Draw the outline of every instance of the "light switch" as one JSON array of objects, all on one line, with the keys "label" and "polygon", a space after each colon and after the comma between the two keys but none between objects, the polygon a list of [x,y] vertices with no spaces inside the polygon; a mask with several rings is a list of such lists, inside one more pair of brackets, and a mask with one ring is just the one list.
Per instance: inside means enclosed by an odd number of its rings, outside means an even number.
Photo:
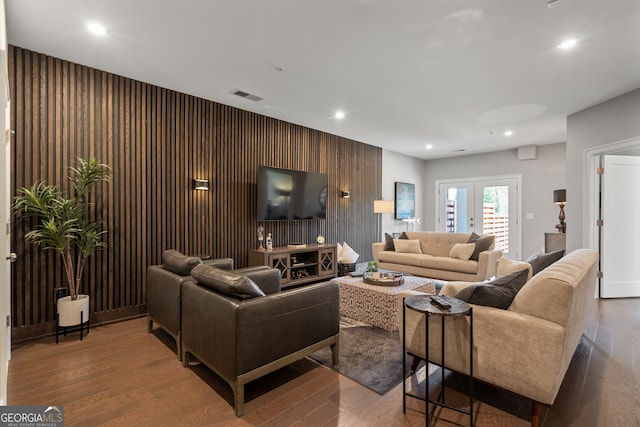
[{"label": "light switch", "polygon": [[533,220],[534,218],[534,213],[527,213],[526,215],[526,219],[529,220]]}]

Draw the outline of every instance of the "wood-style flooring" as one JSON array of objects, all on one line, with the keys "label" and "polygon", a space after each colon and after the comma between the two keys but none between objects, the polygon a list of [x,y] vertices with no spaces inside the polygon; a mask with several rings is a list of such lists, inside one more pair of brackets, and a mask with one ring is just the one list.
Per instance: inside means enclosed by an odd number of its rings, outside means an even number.
[{"label": "wood-style flooring", "polygon": [[[382,396],[308,359],[303,360],[246,386],[245,417],[235,418],[230,388],[206,368],[197,364],[184,369],[175,354],[175,343],[161,330],[147,334],[145,318],[95,327],[82,343],[76,333],[64,337],[57,346],[53,336],[14,345],[9,370],[8,405],[60,405],[64,407],[66,426],[399,426],[425,425],[424,403],[409,398],[407,413],[402,413],[402,385]],[[640,426],[640,299],[598,300],[555,403],[546,413],[543,425],[547,427],[566,426]],[[529,424],[531,405],[528,401],[490,387],[477,385],[474,409],[477,413],[475,426],[525,426]],[[450,374],[446,379],[448,403],[468,408],[468,399],[464,392],[465,378]],[[468,425],[469,417],[447,410],[437,409],[435,426]],[[420,382],[416,388],[424,390],[424,382]]]}]

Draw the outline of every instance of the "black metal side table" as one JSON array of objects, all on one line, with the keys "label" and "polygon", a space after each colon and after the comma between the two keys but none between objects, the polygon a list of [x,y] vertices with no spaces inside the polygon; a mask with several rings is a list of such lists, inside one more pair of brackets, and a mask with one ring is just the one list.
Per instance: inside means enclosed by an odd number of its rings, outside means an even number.
[{"label": "black metal side table", "polygon": [[[470,419],[470,426],[473,426],[473,316],[472,307],[464,301],[452,297],[440,296],[451,305],[450,309],[445,309],[431,302],[431,295],[413,295],[404,299],[403,312],[403,413],[406,413],[406,397],[408,396],[422,400],[426,402],[426,426],[430,423],[431,414],[429,410],[429,403],[469,415]],[[445,318],[449,316],[469,316],[470,327],[469,334],[470,359],[469,374],[469,411],[445,404],[444,372],[445,368]],[[407,370],[406,365],[406,312],[407,308],[425,315],[425,341],[426,349],[425,354],[427,366],[426,389],[424,398],[415,394],[407,392],[406,387]],[[429,377],[428,373],[429,353],[429,323],[432,316],[441,317],[442,336],[441,349],[441,372],[442,372],[440,393],[436,400],[429,399]]]}]

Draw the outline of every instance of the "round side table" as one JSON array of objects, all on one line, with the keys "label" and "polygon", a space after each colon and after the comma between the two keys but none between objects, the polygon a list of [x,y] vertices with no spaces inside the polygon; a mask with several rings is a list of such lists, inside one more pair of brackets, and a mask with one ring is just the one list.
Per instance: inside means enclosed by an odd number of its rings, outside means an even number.
[{"label": "round side table", "polygon": [[[439,296],[452,306],[448,310],[432,302],[431,295],[413,295],[404,299],[403,311],[403,413],[406,413],[406,397],[408,396],[426,401],[426,426],[430,424],[431,414],[429,410],[429,403],[469,415],[470,419],[470,425],[473,426],[473,308],[464,301],[451,297]],[[444,372],[445,368],[445,317],[455,317],[458,316],[469,316],[469,346],[470,350],[469,383],[469,411],[445,404]],[[425,354],[427,369],[425,397],[406,392],[406,379],[407,375],[405,355],[406,351],[406,309],[412,310],[425,315]],[[441,345],[441,392],[435,400],[429,398],[429,377],[428,373],[429,355],[429,323],[432,316],[441,317],[441,336],[442,340]]]}]

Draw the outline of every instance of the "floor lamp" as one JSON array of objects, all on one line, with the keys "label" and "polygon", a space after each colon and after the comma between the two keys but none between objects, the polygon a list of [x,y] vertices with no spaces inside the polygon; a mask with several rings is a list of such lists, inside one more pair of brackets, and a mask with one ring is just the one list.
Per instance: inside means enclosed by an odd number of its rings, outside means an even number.
[{"label": "floor lamp", "polygon": [[[394,202],[390,200],[374,200],[374,213],[379,214],[390,213],[394,213]],[[377,226],[377,232],[379,239],[382,235],[381,219],[381,215],[378,215]]]}]

